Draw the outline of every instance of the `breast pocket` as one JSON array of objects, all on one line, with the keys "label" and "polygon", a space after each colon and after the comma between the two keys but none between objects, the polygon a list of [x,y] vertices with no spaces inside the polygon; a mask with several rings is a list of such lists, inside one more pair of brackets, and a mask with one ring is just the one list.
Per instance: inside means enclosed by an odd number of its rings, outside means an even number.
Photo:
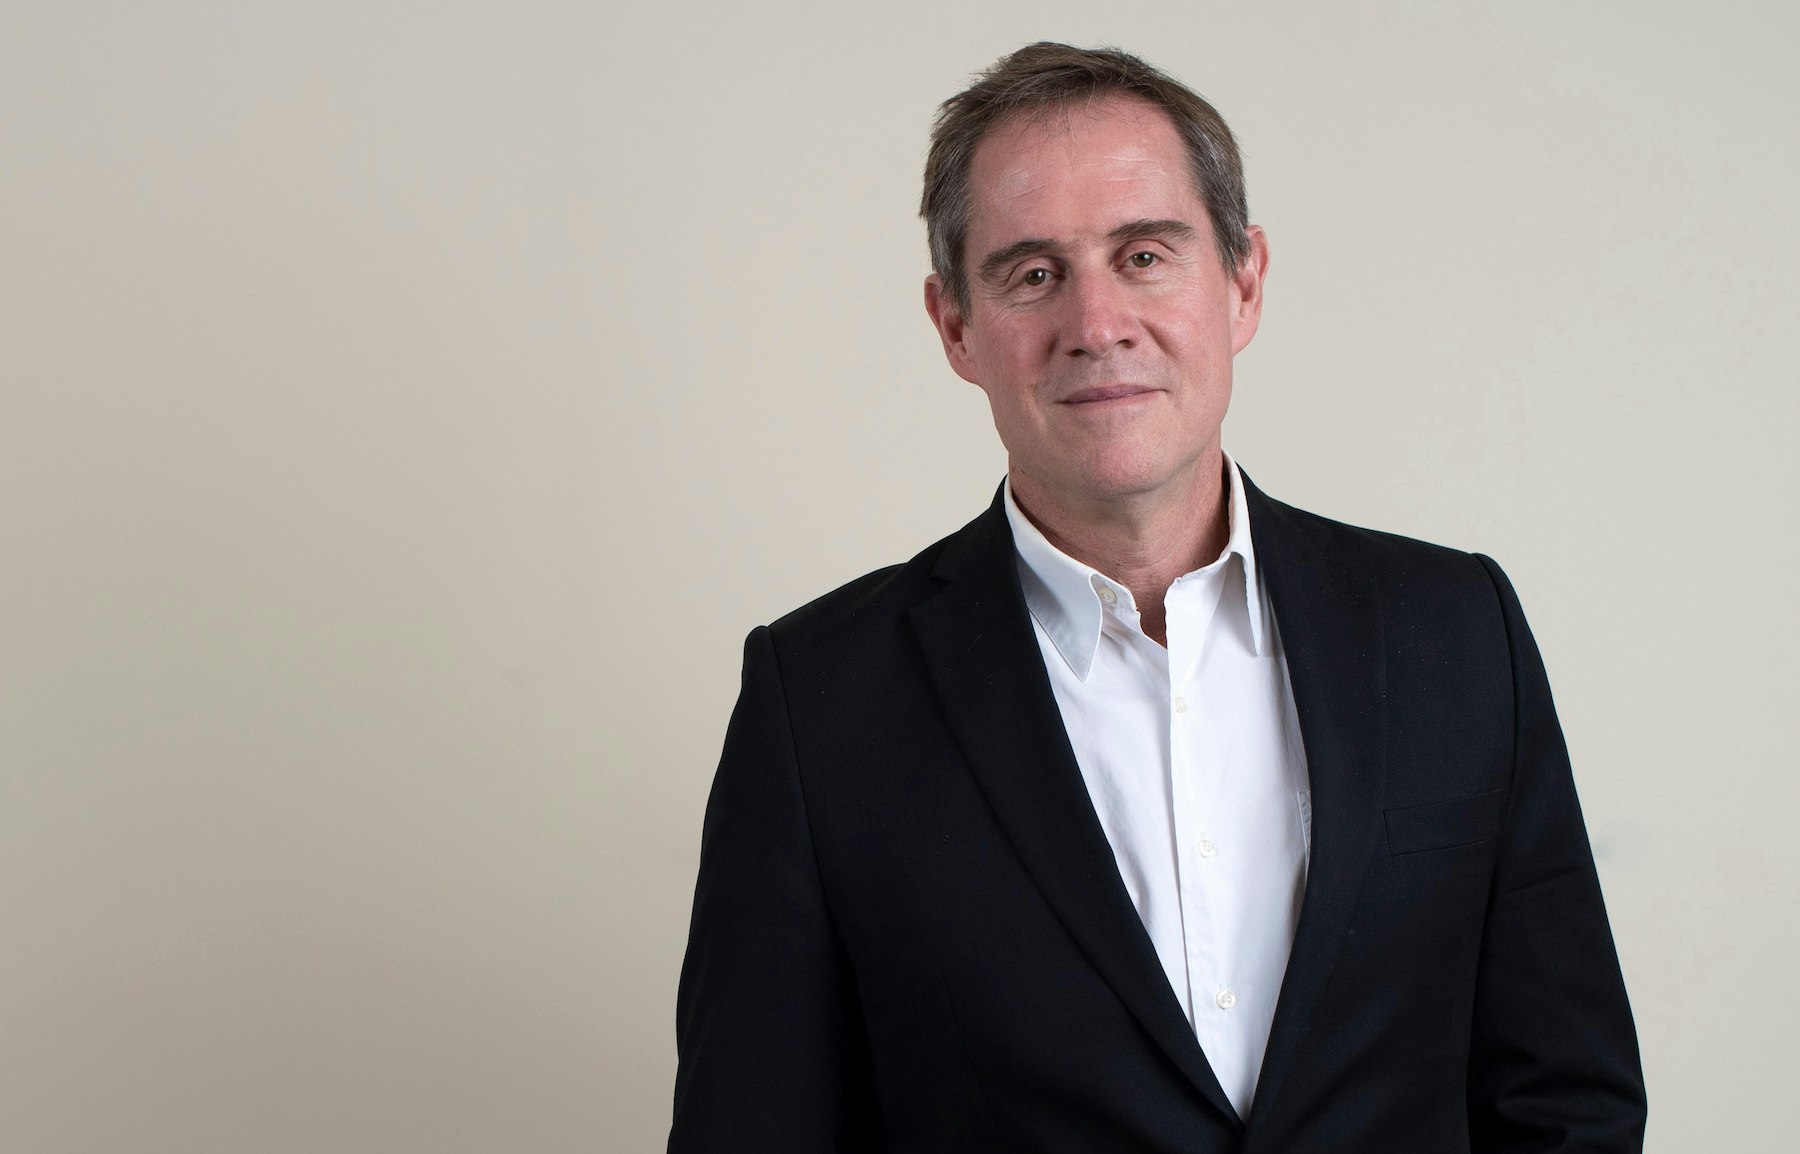
[{"label": "breast pocket", "polygon": [[1452,848],[1483,842],[1495,836],[1499,829],[1505,790],[1499,789],[1467,797],[1387,809],[1384,814],[1390,854],[1397,855]]}]

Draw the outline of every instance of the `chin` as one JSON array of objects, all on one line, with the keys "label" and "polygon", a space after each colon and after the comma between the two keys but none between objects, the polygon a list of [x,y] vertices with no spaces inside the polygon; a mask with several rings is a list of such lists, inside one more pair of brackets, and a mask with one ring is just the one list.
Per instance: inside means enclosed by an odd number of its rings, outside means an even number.
[{"label": "chin", "polygon": [[1128,501],[1179,484],[1184,473],[1196,463],[1193,454],[1158,452],[1151,445],[1114,443],[1102,446],[1084,445],[1085,452],[1040,453],[1037,461],[1012,456],[1010,463],[1016,476],[1026,477],[1029,487],[1041,489],[1053,499],[1068,503]]},{"label": "chin", "polygon": [[1156,491],[1166,486],[1172,478],[1166,471],[1153,469],[1116,467],[1090,470],[1069,479],[1069,488],[1074,492],[1095,500],[1107,501],[1128,499]]},{"label": "chin", "polygon": [[1125,496],[1155,490],[1169,483],[1180,471],[1177,464],[1153,454],[1122,448],[1109,453],[1095,454],[1081,468],[1082,479],[1096,492]]}]

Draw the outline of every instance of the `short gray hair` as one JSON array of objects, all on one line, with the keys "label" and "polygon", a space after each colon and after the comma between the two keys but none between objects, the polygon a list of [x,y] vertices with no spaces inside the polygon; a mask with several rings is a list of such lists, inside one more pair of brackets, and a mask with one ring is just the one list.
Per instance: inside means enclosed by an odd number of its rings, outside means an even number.
[{"label": "short gray hair", "polygon": [[1054,42],[1039,42],[1014,51],[977,76],[975,84],[939,105],[926,164],[920,214],[925,220],[933,268],[961,313],[969,314],[969,280],[964,258],[972,201],[969,182],[972,160],[979,143],[1016,116],[1054,112],[1077,100],[1121,96],[1140,100],[1167,113],[1186,147],[1196,191],[1207,207],[1218,257],[1230,273],[1249,255],[1248,215],[1241,161],[1235,140],[1220,114],[1197,93],[1136,57],[1113,48],[1082,49]]}]

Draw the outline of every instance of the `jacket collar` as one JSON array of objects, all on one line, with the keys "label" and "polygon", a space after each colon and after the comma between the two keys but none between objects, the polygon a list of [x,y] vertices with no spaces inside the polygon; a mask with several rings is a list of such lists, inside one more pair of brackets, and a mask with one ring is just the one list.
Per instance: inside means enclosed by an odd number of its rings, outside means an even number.
[{"label": "jacket collar", "polygon": [[[1237,1117],[1205,1058],[1124,886],[1068,741],[1033,632],[1002,490],[984,514],[946,542],[932,571],[943,587],[911,610],[911,619],[946,714],[972,771],[1023,864],[1084,953],[1156,1043],[1226,1119]],[[1254,1149],[1257,1132],[1295,1062],[1378,842],[1385,749],[1383,638],[1380,600],[1343,557],[1348,529],[1272,501],[1245,476],[1240,479],[1255,557],[1286,655],[1312,786],[1313,840],[1303,905],[1252,1109],[1245,1149]]]},{"label": "jacket collar", "polygon": [[1147,1033],[1225,1119],[1237,1117],[1204,1056],[1126,890],[1069,743],[1025,605],[1013,541],[999,492],[989,510],[948,541],[933,571],[944,587],[911,610],[911,619],[941,703],[971,771],[1020,860],[1077,945]]}]

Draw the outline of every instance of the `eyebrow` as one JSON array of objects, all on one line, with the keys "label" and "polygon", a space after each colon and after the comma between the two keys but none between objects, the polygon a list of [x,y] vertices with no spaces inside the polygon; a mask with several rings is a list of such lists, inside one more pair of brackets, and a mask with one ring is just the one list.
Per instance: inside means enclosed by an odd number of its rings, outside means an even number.
[{"label": "eyebrow", "polygon": [[1179,220],[1169,219],[1140,219],[1123,224],[1113,229],[1108,235],[1108,239],[1116,243],[1130,239],[1151,238],[1171,240],[1192,240],[1198,233],[1191,225]]},{"label": "eyebrow", "polygon": [[1053,249],[1056,245],[1052,240],[1041,238],[1032,238],[1019,241],[988,254],[978,266],[978,275],[985,281],[994,282],[1001,279],[1001,273],[1009,266],[1026,257]]},{"label": "eyebrow", "polygon": [[[1133,239],[1160,239],[1182,241],[1193,239],[1198,233],[1191,225],[1179,220],[1146,218],[1127,222],[1116,227],[1108,233],[1107,239],[1114,244]],[[1024,258],[1056,249],[1056,242],[1045,238],[1027,238],[994,251],[983,258],[978,267],[978,274],[984,281],[997,282],[1006,268]]]}]

